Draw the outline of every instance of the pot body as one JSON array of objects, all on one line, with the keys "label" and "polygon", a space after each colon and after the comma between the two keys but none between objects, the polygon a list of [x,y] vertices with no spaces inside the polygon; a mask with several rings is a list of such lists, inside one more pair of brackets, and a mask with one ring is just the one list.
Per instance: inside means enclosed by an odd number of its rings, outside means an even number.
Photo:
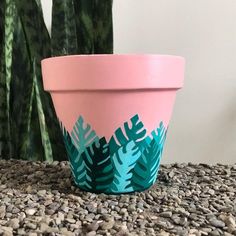
[{"label": "pot body", "polygon": [[117,194],[145,190],[154,184],[156,180],[165,141],[167,129],[171,115],[177,90],[182,87],[184,74],[184,58],[172,56],[148,55],[91,55],[89,56],[68,56],[45,59],[42,63],[44,86],[46,90],[50,92],[57,115],[61,126],[74,180],[77,186],[86,191]]}]

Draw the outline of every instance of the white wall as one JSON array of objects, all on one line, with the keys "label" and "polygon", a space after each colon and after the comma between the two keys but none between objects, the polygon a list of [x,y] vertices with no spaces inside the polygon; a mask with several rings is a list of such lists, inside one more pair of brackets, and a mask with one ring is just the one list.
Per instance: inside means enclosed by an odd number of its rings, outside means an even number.
[{"label": "white wall", "polygon": [[[178,93],[172,120],[169,130],[163,162],[183,162],[232,163],[236,162],[236,0],[230,0],[148,0],[114,0],[114,19],[115,53],[148,53],[171,54],[184,56],[187,60],[185,85],[184,89]],[[50,29],[50,12],[51,0],[42,0],[47,24]]]}]

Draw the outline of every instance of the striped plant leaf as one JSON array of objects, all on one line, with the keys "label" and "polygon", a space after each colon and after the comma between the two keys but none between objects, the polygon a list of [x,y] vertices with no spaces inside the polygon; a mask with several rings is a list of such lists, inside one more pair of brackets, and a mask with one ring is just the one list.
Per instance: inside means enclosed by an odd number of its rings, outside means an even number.
[{"label": "striped plant leaf", "polygon": [[[85,123],[83,118],[84,117],[80,116],[75,124],[75,125],[71,133],[72,139],[74,144],[79,152],[79,154],[82,154],[86,149],[86,148],[91,146],[94,142],[98,142],[99,140],[99,139],[95,132],[91,127],[90,125]],[[76,162],[78,161],[77,159]]]},{"label": "striped plant leaf", "polygon": [[134,190],[138,190],[140,191],[148,188],[154,184],[156,180],[157,176],[158,169],[160,164],[162,150],[162,146],[159,146],[155,139],[153,139],[147,148],[143,151],[141,156],[138,160],[137,163],[134,168],[133,172],[132,185],[134,189]]},{"label": "striped plant leaf", "polygon": [[78,52],[77,38],[76,27],[75,13],[74,2],[73,0],[53,0],[52,13],[51,39],[52,55],[55,56],[77,54]]},{"label": "striped plant leaf", "polygon": [[94,53],[97,54],[112,54],[113,52],[113,26],[112,11],[112,7],[113,1],[111,0],[94,0],[94,11],[93,15],[94,35]]},{"label": "striped plant leaf", "polygon": [[44,21],[42,12],[37,3],[35,0],[16,0],[16,4],[19,16],[20,16],[24,30],[25,30],[25,35],[31,55],[31,62],[36,61],[36,66],[40,65],[41,60],[44,58],[49,57],[51,53],[50,44],[50,38],[46,27]]},{"label": "striped plant leaf", "polygon": [[112,6],[113,0],[106,0],[102,1],[98,0],[74,0],[75,11],[76,15],[77,34],[78,46],[78,54],[108,54],[113,52],[113,33],[112,10]]},{"label": "striped plant leaf", "polygon": [[[106,138],[102,138],[98,141],[100,142],[95,142],[91,145],[83,152],[81,156],[84,162],[85,166],[84,172],[86,172],[86,178],[84,186],[87,189],[94,192],[107,192],[113,179],[113,168],[109,154],[109,147],[105,139]],[[77,178],[77,182],[81,182],[79,178]],[[78,176],[82,176],[77,174],[76,174]]]},{"label": "striped plant leaf", "polygon": [[7,112],[6,89],[6,85],[5,78],[6,80],[5,69],[5,52],[4,48],[5,40],[5,0],[0,6],[0,157],[6,155],[9,151],[8,152],[9,147],[7,144],[7,139],[8,141],[6,130],[5,130],[7,126],[7,117],[6,110]]},{"label": "striped plant leaf", "polygon": [[[12,78],[10,86],[10,107],[11,129],[12,145],[14,148],[14,153],[17,158],[21,158],[28,159],[26,155],[26,150],[23,150],[23,144],[25,143],[25,139],[28,139],[29,133],[28,127],[31,120],[29,118],[32,106],[31,97],[33,86],[30,58],[24,33],[19,16],[16,11],[16,20],[15,25],[13,45],[13,49],[12,68],[11,67],[12,74]],[[39,143],[35,145],[39,145]]]},{"label": "striped plant leaf", "polygon": [[5,132],[6,133],[1,135],[4,140],[5,137],[5,141],[3,141],[0,148],[3,149],[4,147],[8,153],[2,155],[6,155],[10,158],[13,157],[13,152],[14,152],[12,144],[11,130],[10,115],[10,85],[12,78],[12,72],[11,72],[13,52],[13,43],[14,29],[15,17],[16,13],[14,1],[7,0],[5,1],[4,16],[4,40],[3,38],[4,46],[2,49],[2,57],[3,55],[1,66],[1,79],[0,86],[4,90],[3,95],[3,100],[1,105],[2,121],[4,126],[1,133]]},{"label": "striped plant leaf", "polygon": [[[65,145],[68,156],[69,157],[70,165],[73,177],[78,186],[79,185],[78,181],[75,179],[77,179],[75,174],[79,167],[82,166],[84,167],[84,163],[82,159],[83,158],[79,159],[78,158],[79,153],[77,149],[73,143],[70,135],[62,124],[61,123],[61,128],[63,135]],[[78,159],[78,162],[74,161],[77,159]]]},{"label": "striped plant leaf", "polygon": [[42,144],[44,148],[45,160],[49,161],[47,162],[52,162],[53,160],[52,148],[51,145],[49,135],[48,128],[45,121],[45,116],[40,96],[40,92],[38,83],[37,76],[35,69],[35,64],[34,62],[33,77],[33,81],[35,92],[37,106],[39,125],[40,123],[40,130],[42,142]]},{"label": "striped plant leaf", "polygon": [[37,4],[40,11],[42,12],[42,7],[41,0],[35,0]]},{"label": "striped plant leaf", "polygon": [[121,146],[124,146],[129,142],[133,140],[138,146],[142,146],[144,142],[143,141],[145,137],[146,133],[146,129],[145,129],[143,124],[139,119],[138,115],[136,115],[131,118],[131,128],[127,122],[124,123],[124,128],[125,134],[122,129],[123,128],[118,128],[115,132],[115,133],[111,138],[109,142],[110,150],[111,154],[115,153]]},{"label": "striped plant leaf", "polygon": [[93,16],[94,4],[94,0],[74,0],[75,12],[76,22],[76,26],[78,50],[78,54],[93,54],[94,52],[94,35]]},{"label": "striped plant leaf", "polygon": [[[39,95],[38,99],[42,100],[41,101],[42,107],[45,119],[45,125],[49,128],[47,128],[50,141],[52,149],[53,156],[55,160],[66,160],[65,149],[61,132],[60,133],[60,128],[52,102],[50,95],[44,91],[42,82],[41,67],[41,59],[45,58],[50,56],[50,40],[49,35],[45,26],[42,13],[37,4],[35,0],[17,0],[17,7],[20,17],[21,17],[26,39],[28,43],[29,51],[30,49],[31,60],[32,66],[35,60],[35,71],[37,78],[37,82]],[[46,136],[48,134],[41,134],[42,136]]]}]

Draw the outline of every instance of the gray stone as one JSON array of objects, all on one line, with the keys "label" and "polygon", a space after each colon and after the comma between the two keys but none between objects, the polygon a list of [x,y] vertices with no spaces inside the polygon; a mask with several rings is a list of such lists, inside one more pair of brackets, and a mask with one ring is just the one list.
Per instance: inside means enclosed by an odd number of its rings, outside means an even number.
[{"label": "gray stone", "polygon": [[9,224],[8,222],[9,227],[10,227],[15,230],[16,228],[17,230],[20,226],[19,223],[20,223],[19,219],[16,218],[9,220]]},{"label": "gray stone", "polygon": [[88,236],[96,236],[96,234],[97,236],[96,231],[90,231],[90,232],[85,235]]},{"label": "gray stone", "polygon": [[111,220],[111,221],[106,222],[102,222],[100,226],[101,228],[101,229],[105,230],[109,230],[109,229],[113,228],[115,222]]},{"label": "gray stone", "polygon": [[130,204],[128,207],[128,211],[131,212],[136,211],[136,205],[134,204]]},{"label": "gray stone", "polygon": [[0,206],[0,219],[3,219],[5,217],[6,211],[6,206],[4,205],[2,206]]},{"label": "gray stone", "polygon": [[25,224],[25,227],[31,229],[36,229],[37,227],[38,226],[34,223],[29,222]]},{"label": "gray stone", "polygon": [[222,228],[225,227],[225,223],[223,222],[224,221],[218,220],[215,218],[211,219],[209,221],[211,225],[218,228]]},{"label": "gray stone", "polygon": [[3,232],[3,236],[13,236],[13,229],[11,227],[7,227],[3,226],[1,228]]},{"label": "gray stone", "polygon": [[159,214],[161,217],[170,218],[172,216],[172,212],[170,211],[165,211],[167,212],[163,212]]},{"label": "gray stone", "polygon": [[25,210],[25,212],[26,214],[31,216],[35,214],[37,210],[33,208],[29,208]]},{"label": "gray stone", "polygon": [[92,223],[87,226],[87,230],[90,231],[97,231],[99,227],[99,225],[97,221],[96,221]]}]

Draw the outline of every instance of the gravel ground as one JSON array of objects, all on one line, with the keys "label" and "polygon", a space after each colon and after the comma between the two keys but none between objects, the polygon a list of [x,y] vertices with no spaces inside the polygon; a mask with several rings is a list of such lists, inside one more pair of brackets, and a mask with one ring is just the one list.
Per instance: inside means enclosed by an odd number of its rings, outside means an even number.
[{"label": "gravel ground", "polygon": [[203,164],[198,165],[188,164],[182,164],[162,165],[157,184],[147,192],[119,196],[99,194],[99,195],[83,192],[74,186],[67,162],[49,164],[44,162],[6,161],[0,160],[0,235],[8,236],[15,235],[61,235],[65,236],[76,235],[98,236],[103,235],[115,235],[119,236],[132,235],[143,235],[147,236],[158,235],[166,236],[171,235],[236,235],[236,165],[219,165],[211,166]]}]

